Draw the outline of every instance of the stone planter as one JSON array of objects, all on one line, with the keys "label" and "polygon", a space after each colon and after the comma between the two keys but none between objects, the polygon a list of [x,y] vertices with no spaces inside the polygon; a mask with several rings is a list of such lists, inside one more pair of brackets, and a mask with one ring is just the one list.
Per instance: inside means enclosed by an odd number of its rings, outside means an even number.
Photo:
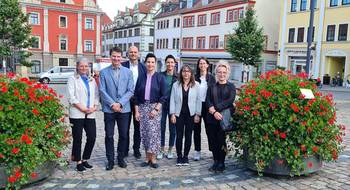
[{"label": "stone planter", "polygon": [[[291,169],[287,163],[286,159],[275,157],[263,171],[263,173],[267,174],[278,175],[282,175],[287,176],[291,175]],[[322,166],[322,160],[318,157],[320,156],[313,156],[311,157],[305,158],[303,159],[304,169],[303,171],[300,171],[300,175],[305,175],[310,174],[316,172],[320,170]],[[245,166],[249,169],[254,170],[252,171],[257,171],[254,160],[248,159],[248,151],[244,149],[244,154],[243,152]]]},{"label": "stone planter", "polygon": [[[35,171],[38,175],[35,179],[30,179],[27,184],[31,184],[42,180],[48,177],[53,173],[56,166],[56,162],[48,161],[43,164],[37,167]],[[7,179],[8,177],[6,173],[6,166],[4,165],[0,165],[0,189],[5,187],[8,182]]]}]

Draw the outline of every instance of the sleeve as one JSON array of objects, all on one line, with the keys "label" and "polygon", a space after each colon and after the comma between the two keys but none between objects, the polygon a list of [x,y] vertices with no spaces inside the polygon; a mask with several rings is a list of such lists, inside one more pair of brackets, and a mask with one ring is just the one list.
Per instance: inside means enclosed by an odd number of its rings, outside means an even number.
[{"label": "sleeve", "polygon": [[200,116],[201,116],[202,104],[202,102],[200,98],[200,92],[199,85],[196,81],[195,89],[196,88],[197,95],[196,100],[196,114]]},{"label": "sleeve", "polygon": [[94,93],[95,97],[94,95],[95,99],[94,100],[94,105],[98,106],[100,102],[99,100],[100,100],[98,88],[98,86],[94,78],[93,82],[94,88],[95,89]]},{"label": "sleeve", "polygon": [[159,74],[160,80],[160,90],[161,96],[159,102],[162,104],[166,103],[167,99],[167,88],[165,80],[165,77],[163,75]]},{"label": "sleeve", "polygon": [[137,80],[135,87],[135,91],[137,92],[134,92],[134,103],[135,105],[139,105],[140,103],[140,98],[139,100],[140,96],[140,92],[139,94],[137,90],[140,88],[140,81],[142,80]]},{"label": "sleeve", "polygon": [[217,104],[216,109],[217,111],[221,111],[228,108],[233,106],[233,103],[235,99],[236,93],[235,86],[233,84],[229,84],[231,85],[228,85],[229,89],[229,97],[221,102]]},{"label": "sleeve", "polygon": [[71,105],[80,103],[78,99],[78,97],[76,97],[75,93],[76,89],[75,84],[75,80],[74,76],[73,76],[68,79],[67,87],[68,95],[68,100]]},{"label": "sleeve", "polygon": [[106,70],[103,70],[100,75],[100,89],[99,89],[102,101],[107,103],[107,105],[111,106],[111,105],[116,102],[108,95],[106,88],[107,89],[106,79],[105,72],[102,72]]},{"label": "sleeve", "polygon": [[131,70],[127,69],[128,73],[127,72],[128,79],[127,86],[127,90],[125,94],[120,98],[118,102],[122,105],[123,108],[130,100],[130,99],[134,94],[134,87],[133,76]]},{"label": "sleeve", "polygon": [[174,98],[175,94],[175,89],[176,91],[175,87],[176,89],[175,85],[178,83],[175,82],[172,86],[171,94],[170,99],[170,103],[169,114],[175,114],[175,96]]},{"label": "sleeve", "polygon": [[208,109],[213,106],[214,106],[211,93],[212,89],[211,91],[212,87],[212,84],[210,87],[209,85],[207,90],[206,97],[206,102],[205,100],[206,104],[206,108],[208,108]]}]

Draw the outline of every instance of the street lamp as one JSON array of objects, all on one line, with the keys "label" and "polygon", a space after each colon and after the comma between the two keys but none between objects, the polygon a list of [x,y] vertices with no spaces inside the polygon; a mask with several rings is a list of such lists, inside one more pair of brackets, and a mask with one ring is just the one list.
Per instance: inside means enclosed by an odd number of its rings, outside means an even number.
[{"label": "street lamp", "polygon": [[3,59],[2,64],[4,72],[5,75],[6,73],[6,61],[7,60]]},{"label": "street lamp", "polygon": [[[307,74],[311,73],[310,72],[310,68],[311,52],[312,35],[313,31],[314,16],[315,0],[311,0],[310,11],[310,18],[308,30],[307,41],[307,54],[306,65],[306,69],[305,69]],[[316,64],[318,63],[313,63]]]}]

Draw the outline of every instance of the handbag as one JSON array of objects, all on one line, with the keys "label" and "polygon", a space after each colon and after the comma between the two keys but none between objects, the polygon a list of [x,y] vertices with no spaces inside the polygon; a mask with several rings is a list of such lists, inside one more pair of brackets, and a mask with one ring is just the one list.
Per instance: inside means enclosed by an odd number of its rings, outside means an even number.
[{"label": "handbag", "polygon": [[[221,114],[223,118],[220,122],[220,126],[221,128],[224,132],[228,132],[233,131],[237,129],[236,125],[231,121],[232,114],[231,113],[231,109],[229,108],[227,108],[223,110],[219,113]],[[213,96],[214,102],[218,102],[217,92],[217,88],[216,85],[213,85]]]}]

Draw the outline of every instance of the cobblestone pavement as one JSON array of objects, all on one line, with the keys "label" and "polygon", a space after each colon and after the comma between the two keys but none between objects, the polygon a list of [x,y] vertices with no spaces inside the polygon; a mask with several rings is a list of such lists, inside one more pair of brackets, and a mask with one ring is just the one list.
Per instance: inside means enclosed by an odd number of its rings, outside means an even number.
[{"label": "cobblestone pavement", "polygon": [[[99,112],[97,122],[97,141],[90,162],[95,168],[82,173],[75,172],[75,163],[70,162],[67,168],[63,169],[57,169],[51,177],[38,184],[24,188],[27,189],[130,189],[233,189],[336,189],[350,189],[350,148],[346,148],[337,162],[325,163],[322,170],[314,174],[308,176],[294,177],[286,177],[266,176],[260,177],[254,172],[247,169],[239,162],[231,157],[226,160],[227,170],[221,174],[214,174],[208,171],[208,168],[212,163],[211,153],[208,151],[207,140],[204,129],[202,132],[202,159],[199,161],[190,161],[190,166],[185,166],[179,167],[175,166],[176,159],[167,160],[166,158],[159,161],[160,168],[156,169],[146,168],[139,167],[144,158],[144,152],[141,159],[137,160],[132,156],[132,148],[126,160],[128,165],[125,169],[119,168],[117,165],[112,171],[105,171],[105,164],[106,160],[105,156],[103,114]],[[337,105],[338,111],[338,122],[346,125],[348,135],[350,124],[350,101],[340,101]],[[349,134],[345,139],[345,145],[350,145]],[[70,146],[66,152],[67,160],[70,153]],[[130,133],[133,134],[133,128]],[[118,137],[116,133],[115,140]]]}]

